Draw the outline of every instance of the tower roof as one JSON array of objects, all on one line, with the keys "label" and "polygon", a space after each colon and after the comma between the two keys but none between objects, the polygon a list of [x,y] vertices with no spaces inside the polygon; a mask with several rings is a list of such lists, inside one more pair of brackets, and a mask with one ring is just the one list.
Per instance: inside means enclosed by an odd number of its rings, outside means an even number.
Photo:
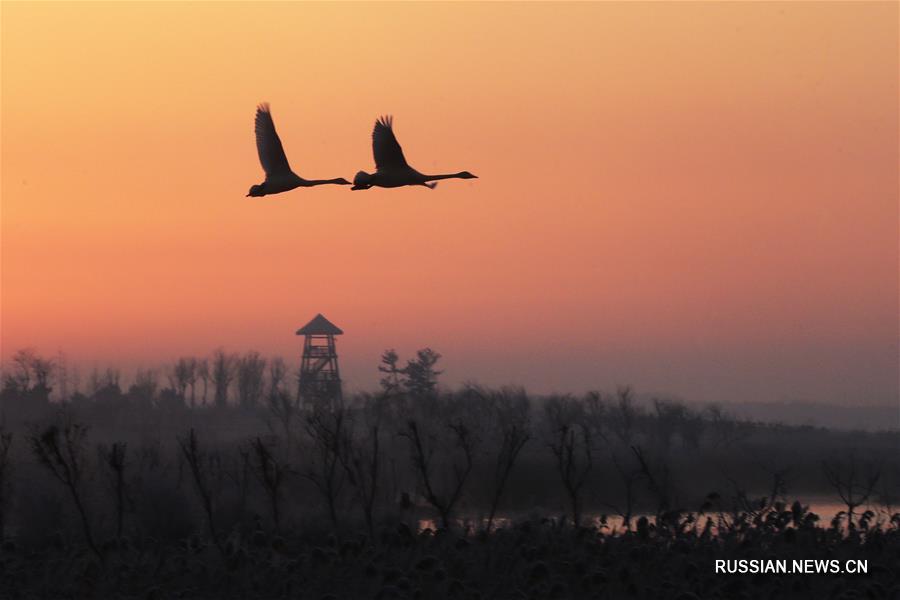
[{"label": "tower roof", "polygon": [[343,331],[325,318],[320,312],[305,325],[296,331],[296,335],[342,335]]}]

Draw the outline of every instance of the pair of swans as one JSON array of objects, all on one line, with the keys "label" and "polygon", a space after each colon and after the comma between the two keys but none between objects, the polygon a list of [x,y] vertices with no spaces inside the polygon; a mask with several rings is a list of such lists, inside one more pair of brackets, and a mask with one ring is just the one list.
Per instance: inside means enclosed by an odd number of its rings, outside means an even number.
[{"label": "pair of swans", "polygon": [[[376,121],[372,137],[376,172],[371,174],[363,171],[356,173],[351,190],[367,189],[373,186],[389,188],[411,185],[420,185],[432,189],[437,185],[436,181],[449,178],[472,179],[477,177],[467,171],[450,174],[428,175],[420,173],[409,165],[393,132],[391,117],[382,117]],[[307,180],[294,173],[289,164],[279,137],[276,132],[269,105],[264,103],[258,106],[255,119],[255,129],[256,143],[260,161],[266,176],[264,183],[251,186],[247,196],[257,197],[284,192],[300,187],[309,187],[327,184],[352,185],[344,178]]]}]

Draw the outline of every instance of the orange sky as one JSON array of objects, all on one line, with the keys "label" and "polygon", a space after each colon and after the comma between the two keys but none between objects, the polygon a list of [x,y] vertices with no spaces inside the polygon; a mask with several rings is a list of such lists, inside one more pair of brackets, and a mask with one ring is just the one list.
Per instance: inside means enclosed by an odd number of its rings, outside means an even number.
[{"label": "orange sky", "polygon": [[[803,399],[870,404],[898,401],[898,3],[478,4],[2,3],[2,10],[2,359],[26,345],[81,365],[153,366],[220,346],[292,357],[300,351],[294,330],[320,311],[346,330],[338,343],[346,380],[358,388],[376,384],[379,351],[395,346],[402,356],[428,344],[443,353],[447,382],[523,383],[535,391],[609,389],[621,383],[704,401]],[[480,180],[443,182],[436,188],[354,191],[333,185],[258,199],[243,197],[250,185],[263,180],[253,141],[253,111],[258,101],[269,101],[292,167],[305,178],[347,177],[373,168],[369,136],[375,116],[391,112],[409,163],[425,172],[473,171]]]}]

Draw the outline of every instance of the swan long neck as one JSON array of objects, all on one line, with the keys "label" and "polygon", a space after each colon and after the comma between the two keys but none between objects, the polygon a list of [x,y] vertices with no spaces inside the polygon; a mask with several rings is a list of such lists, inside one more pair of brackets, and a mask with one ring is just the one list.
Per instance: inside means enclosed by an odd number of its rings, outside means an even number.
[{"label": "swan long neck", "polygon": [[346,181],[338,177],[333,179],[317,180],[307,180],[306,186],[312,186],[328,184],[340,184]]},{"label": "swan long neck", "polygon": [[461,173],[446,174],[428,175],[424,175],[425,181],[430,181],[447,179],[454,178],[463,178],[463,172],[459,172]]}]

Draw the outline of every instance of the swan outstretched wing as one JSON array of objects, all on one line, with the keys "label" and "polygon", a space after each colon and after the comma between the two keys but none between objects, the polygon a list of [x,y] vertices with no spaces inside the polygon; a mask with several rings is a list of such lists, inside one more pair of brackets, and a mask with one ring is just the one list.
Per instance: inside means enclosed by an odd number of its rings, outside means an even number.
[{"label": "swan outstretched wing", "polygon": [[378,171],[409,167],[407,163],[400,146],[392,130],[392,116],[381,117],[377,120],[372,134],[373,144],[373,152],[376,165]]},{"label": "swan outstretched wing", "polygon": [[284,151],[279,137],[276,132],[268,103],[263,103],[258,106],[255,119],[255,131],[258,154],[262,166],[268,178],[274,175],[286,175],[292,172]]}]

